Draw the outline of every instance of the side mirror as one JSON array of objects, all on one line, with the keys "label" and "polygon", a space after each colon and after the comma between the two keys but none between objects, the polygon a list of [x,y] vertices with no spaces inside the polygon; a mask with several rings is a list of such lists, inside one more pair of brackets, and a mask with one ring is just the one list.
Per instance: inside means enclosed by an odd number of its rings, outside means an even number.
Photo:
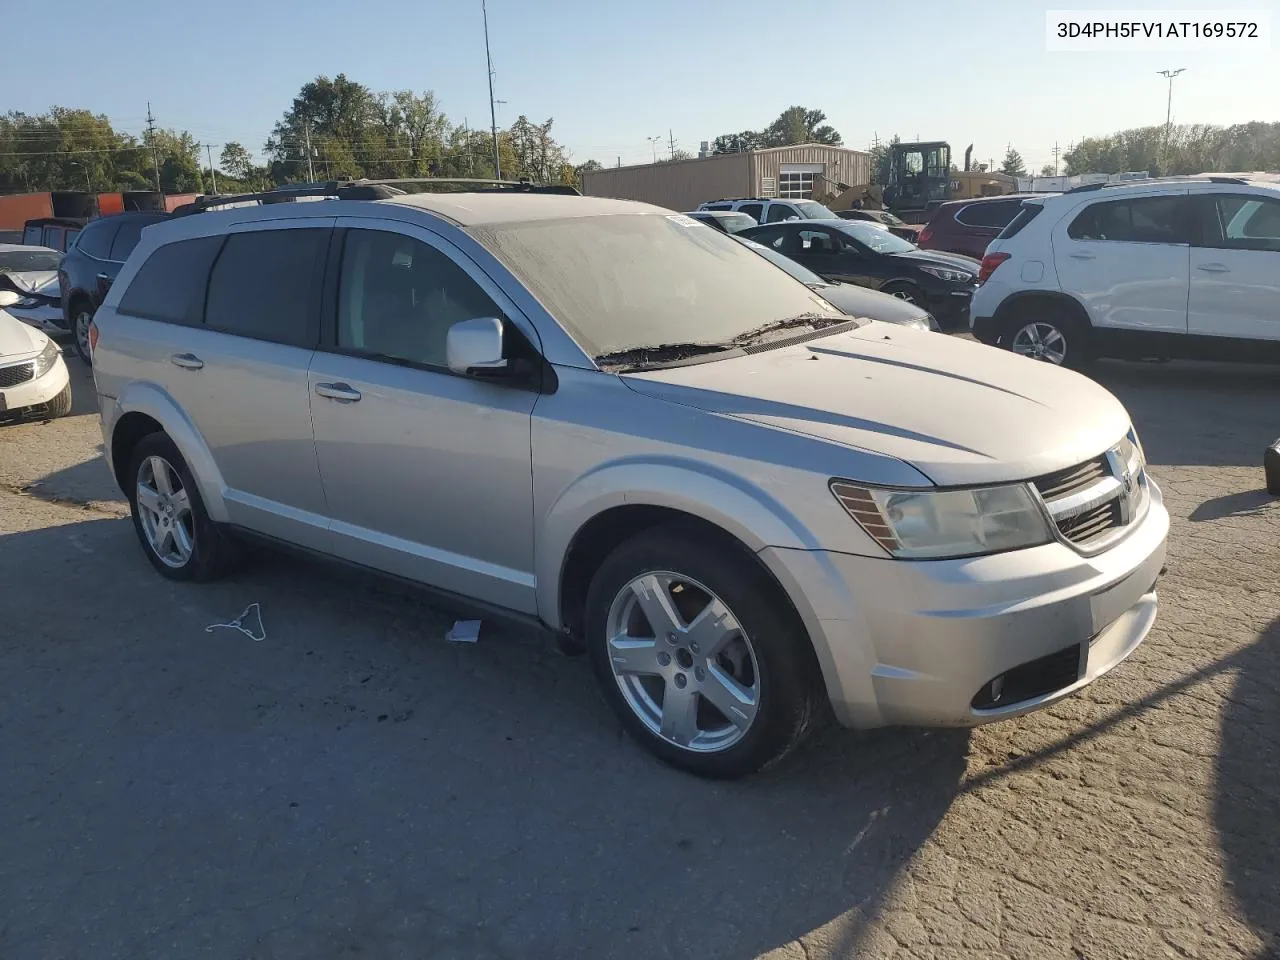
[{"label": "side mirror", "polygon": [[0,308],[7,307],[16,303],[22,298],[19,294],[11,290],[4,290],[0,292]]},{"label": "side mirror", "polygon": [[510,371],[509,361],[503,357],[504,338],[502,321],[497,318],[478,318],[458,322],[449,328],[446,341],[447,365],[452,372],[473,377],[490,378],[507,376]]}]

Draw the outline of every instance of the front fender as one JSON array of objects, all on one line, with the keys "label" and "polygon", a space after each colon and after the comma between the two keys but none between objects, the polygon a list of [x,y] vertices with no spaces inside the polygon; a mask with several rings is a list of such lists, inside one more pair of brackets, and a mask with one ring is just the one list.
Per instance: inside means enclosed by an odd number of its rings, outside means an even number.
[{"label": "front fender", "polygon": [[538,524],[535,551],[538,613],[555,630],[561,627],[560,597],[565,560],[576,535],[595,517],[614,507],[639,505],[661,507],[690,514],[718,526],[755,552],[773,545],[806,550],[819,548],[817,539],[791,511],[771,495],[742,478],[702,462],[673,458],[611,461],[582,476],[562,491]]},{"label": "front fender", "polygon": [[228,519],[224,497],[225,483],[206,442],[194,424],[169,394],[154,383],[135,381],[124,385],[116,398],[117,413],[115,422],[117,426],[125,415],[132,412],[144,414],[157,421],[172,440],[185,460],[195,481],[207,513],[214,522],[225,523]]}]

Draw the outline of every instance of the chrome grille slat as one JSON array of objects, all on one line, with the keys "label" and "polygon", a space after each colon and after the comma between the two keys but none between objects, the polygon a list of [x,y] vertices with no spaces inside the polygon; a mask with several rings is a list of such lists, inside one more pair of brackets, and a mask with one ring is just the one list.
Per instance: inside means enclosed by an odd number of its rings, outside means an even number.
[{"label": "chrome grille slat", "polygon": [[1122,533],[1124,528],[1143,514],[1148,501],[1147,483],[1140,449],[1132,432],[1102,455],[1082,463],[1038,478],[1033,483],[1060,535],[1075,546],[1096,548]]}]

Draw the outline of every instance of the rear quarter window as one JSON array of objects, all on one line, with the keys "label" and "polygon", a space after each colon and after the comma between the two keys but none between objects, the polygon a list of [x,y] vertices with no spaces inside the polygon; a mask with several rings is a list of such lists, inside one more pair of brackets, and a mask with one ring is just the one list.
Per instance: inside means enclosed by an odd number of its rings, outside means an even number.
[{"label": "rear quarter window", "polygon": [[1023,202],[1022,206],[1014,217],[1001,231],[997,236],[996,240],[1006,240],[1011,238],[1021,231],[1036,217],[1043,212],[1043,204],[1039,203]]},{"label": "rear quarter window", "polygon": [[968,226],[1001,229],[1007,226],[1019,213],[1021,201],[987,201],[970,204],[955,212],[955,221]]},{"label": "rear quarter window", "polygon": [[120,313],[166,322],[184,324],[197,324],[201,323],[206,288],[210,271],[224,237],[214,236],[175,242],[158,248],[147,258],[121,297],[118,309]]}]

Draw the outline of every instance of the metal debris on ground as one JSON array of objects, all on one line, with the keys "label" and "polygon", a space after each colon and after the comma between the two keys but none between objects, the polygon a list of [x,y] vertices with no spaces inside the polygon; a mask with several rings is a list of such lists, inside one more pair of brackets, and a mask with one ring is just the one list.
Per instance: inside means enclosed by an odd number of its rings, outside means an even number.
[{"label": "metal debris on ground", "polygon": [[253,602],[235,619],[226,623],[216,623],[208,625],[205,629],[205,633],[211,633],[217,629],[235,629],[251,639],[260,642],[266,639],[265,627],[262,617],[259,602]]},{"label": "metal debris on ground", "polygon": [[482,620],[461,620],[455,622],[453,626],[446,634],[446,640],[450,642],[465,643],[477,643]]}]

